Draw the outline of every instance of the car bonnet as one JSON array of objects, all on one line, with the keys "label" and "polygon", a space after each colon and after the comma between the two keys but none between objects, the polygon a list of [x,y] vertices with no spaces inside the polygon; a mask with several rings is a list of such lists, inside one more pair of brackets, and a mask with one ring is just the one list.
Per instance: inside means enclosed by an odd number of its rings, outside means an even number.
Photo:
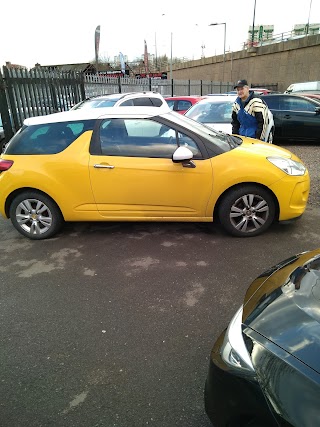
[{"label": "car bonnet", "polygon": [[319,356],[320,344],[320,249],[315,251],[295,256],[277,265],[257,278],[251,285],[248,290],[244,301],[243,324],[277,345],[316,371],[320,374],[320,360]]},{"label": "car bonnet", "polygon": [[278,156],[282,157],[291,158],[295,160],[299,160],[293,153],[286,149],[272,144],[255,139],[242,136],[239,137],[244,141],[237,149],[245,151],[249,154],[253,152],[258,153],[265,157],[272,156]]}]

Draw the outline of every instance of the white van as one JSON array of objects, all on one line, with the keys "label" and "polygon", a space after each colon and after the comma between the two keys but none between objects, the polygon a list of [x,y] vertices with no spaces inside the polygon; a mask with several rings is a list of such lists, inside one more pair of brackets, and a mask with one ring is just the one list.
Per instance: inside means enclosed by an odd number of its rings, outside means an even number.
[{"label": "white van", "polygon": [[288,93],[305,92],[320,92],[320,81],[314,81],[312,82],[308,82],[294,83],[289,86],[284,93]]}]

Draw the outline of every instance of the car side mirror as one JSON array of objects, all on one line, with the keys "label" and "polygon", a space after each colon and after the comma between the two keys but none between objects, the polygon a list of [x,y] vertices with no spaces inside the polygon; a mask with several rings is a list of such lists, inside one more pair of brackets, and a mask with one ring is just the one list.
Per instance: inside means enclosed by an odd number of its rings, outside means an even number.
[{"label": "car side mirror", "polygon": [[180,146],[175,151],[172,156],[172,161],[176,163],[187,161],[191,160],[193,158],[193,154],[191,150],[190,149],[186,147]]},{"label": "car side mirror", "polygon": [[320,114],[320,107],[315,107],[315,112],[316,114]]}]

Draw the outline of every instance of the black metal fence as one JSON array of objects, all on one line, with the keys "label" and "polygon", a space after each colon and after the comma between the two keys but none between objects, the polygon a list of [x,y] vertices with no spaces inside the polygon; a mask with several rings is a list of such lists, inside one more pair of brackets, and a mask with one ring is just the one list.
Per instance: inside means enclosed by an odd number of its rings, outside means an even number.
[{"label": "black metal fence", "polygon": [[0,113],[5,135],[5,141],[9,140],[22,125],[25,118],[49,114],[60,111],[67,111],[75,104],[89,97],[110,93],[116,93],[146,91],[155,91],[165,96],[182,95],[204,95],[210,93],[223,93],[232,89],[232,83],[226,83],[206,81],[174,80],[164,80],[152,78],[137,79],[122,77],[112,77],[93,75],[86,75],[75,72],[61,72],[40,68],[36,68],[29,70],[3,67],[3,74],[0,70]]},{"label": "black metal fence", "polygon": [[6,140],[9,140],[12,136],[22,125],[25,118],[30,117],[49,114],[58,111],[68,110],[71,106],[85,98],[83,76],[72,73],[60,73],[39,69],[26,70],[24,69],[9,69],[3,66],[3,76],[0,71],[0,111]]}]

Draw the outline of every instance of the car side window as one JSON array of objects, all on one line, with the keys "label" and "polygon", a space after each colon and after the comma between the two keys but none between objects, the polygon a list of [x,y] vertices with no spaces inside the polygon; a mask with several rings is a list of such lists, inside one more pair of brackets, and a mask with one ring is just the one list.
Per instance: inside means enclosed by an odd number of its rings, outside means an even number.
[{"label": "car side window", "polygon": [[173,110],[174,108],[174,102],[176,101],[172,100],[168,100],[166,101],[170,109]]},{"label": "car side window", "polygon": [[188,136],[180,132],[178,134],[178,144],[179,146],[183,146],[188,148],[192,151],[194,160],[195,159],[201,159],[202,157],[202,155],[198,147],[198,146],[194,140]]},{"label": "car side window", "polygon": [[151,98],[153,97],[148,98],[144,97],[146,98],[137,98],[133,100],[135,106],[144,106],[159,107],[163,104],[162,103],[161,99],[157,98]]},{"label": "car side window", "polygon": [[277,97],[273,97],[269,95],[268,94],[268,98],[264,97],[263,99],[266,103],[268,105],[269,109],[278,110],[280,109],[284,109],[284,106],[280,106],[279,102],[279,98]]},{"label": "car side window", "polygon": [[286,104],[286,110],[297,111],[307,111],[314,112],[315,110],[315,105],[311,102],[305,99],[296,98],[292,97],[286,97],[285,106]]},{"label": "car side window", "polygon": [[135,106],[154,106],[151,101],[150,98],[137,98],[133,100]]},{"label": "car side window", "polygon": [[55,154],[64,150],[84,132],[87,130],[92,130],[94,125],[93,119],[88,121],[67,122],[40,124],[42,125],[25,126],[14,136],[7,148],[7,154],[27,154],[31,155],[36,154],[42,155],[47,154]]},{"label": "car side window", "polygon": [[124,101],[121,105],[122,106],[143,106],[158,107],[162,105],[162,103],[161,99],[157,98],[141,97],[140,98],[136,98]]},{"label": "car side window", "polygon": [[120,106],[134,106],[134,104],[133,99],[128,99],[130,100],[127,100],[120,104]]},{"label": "car side window", "polygon": [[154,105],[152,106],[159,107],[163,105],[163,101],[161,99],[157,98],[150,98],[151,102]]},{"label": "car side window", "polygon": [[188,147],[198,158],[201,158],[201,154],[195,142],[187,136],[177,132],[176,130],[170,127],[149,119],[107,119],[102,122],[100,128],[100,135],[101,151],[102,155],[112,156],[133,157],[160,158],[164,158],[171,159],[174,152],[180,145]]}]

